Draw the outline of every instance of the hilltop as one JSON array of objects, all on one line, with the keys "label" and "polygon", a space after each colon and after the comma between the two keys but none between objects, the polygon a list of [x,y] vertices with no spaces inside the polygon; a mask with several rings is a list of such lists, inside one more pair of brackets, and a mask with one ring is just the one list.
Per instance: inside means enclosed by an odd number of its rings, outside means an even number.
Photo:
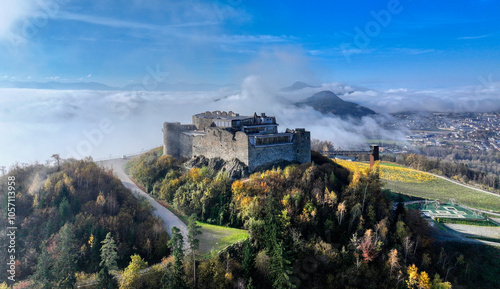
[{"label": "hilltop", "polygon": [[280,91],[285,92],[290,92],[299,90],[305,88],[311,88],[315,87],[304,82],[299,81],[295,81],[291,86],[280,89]]},{"label": "hilltop", "polygon": [[372,110],[355,103],[351,102],[345,101],[338,96],[334,93],[330,91],[321,91],[301,101],[296,103],[297,106],[302,106],[307,105],[324,114],[330,113],[342,117],[349,117],[360,118],[364,116],[377,114]]}]

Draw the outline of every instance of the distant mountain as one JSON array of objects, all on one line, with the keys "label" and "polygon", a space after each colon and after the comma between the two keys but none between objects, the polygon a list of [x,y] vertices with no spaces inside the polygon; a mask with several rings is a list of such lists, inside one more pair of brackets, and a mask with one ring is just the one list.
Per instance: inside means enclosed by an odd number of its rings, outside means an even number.
[{"label": "distant mountain", "polygon": [[300,81],[298,81],[294,83],[291,86],[280,89],[280,91],[285,92],[290,92],[299,90],[304,88],[311,87],[315,87]]},{"label": "distant mountain", "polygon": [[[206,83],[190,83],[184,82],[170,83],[160,82],[148,89],[148,90],[159,91],[212,91],[220,89],[224,87],[232,86],[230,85],[221,85]],[[122,88],[125,90],[134,90],[138,87],[141,87],[141,84],[130,84]]]},{"label": "distant mountain", "polygon": [[119,88],[112,87],[101,83],[95,82],[76,82],[72,83],[58,82],[53,81],[49,82],[34,82],[12,81],[0,81],[0,88],[18,88],[41,89],[64,90],[116,90]]},{"label": "distant mountain", "polygon": [[52,81],[48,82],[20,81],[0,81],[0,88],[18,88],[41,89],[64,90],[137,90],[160,91],[212,91],[220,89],[224,87],[229,87],[232,85],[219,85],[207,83],[195,83],[195,84],[183,82],[171,83],[160,82],[155,85],[149,84],[146,86],[140,83],[136,84],[132,84],[122,87],[114,87],[104,84],[96,82],[62,82]]},{"label": "distant mountain", "polygon": [[302,101],[296,103],[297,106],[303,106],[305,105],[313,107],[316,110],[324,114],[332,113],[333,114],[342,117],[349,117],[360,118],[367,115],[372,115],[377,113],[367,108],[362,106],[355,103],[349,102],[343,100],[334,93],[330,91],[321,91]]}]

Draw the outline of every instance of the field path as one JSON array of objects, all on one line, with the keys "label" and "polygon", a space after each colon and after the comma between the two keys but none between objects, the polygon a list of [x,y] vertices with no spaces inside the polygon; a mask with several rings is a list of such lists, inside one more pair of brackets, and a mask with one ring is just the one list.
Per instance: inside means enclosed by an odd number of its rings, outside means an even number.
[{"label": "field path", "polygon": [[118,159],[105,160],[98,163],[102,164],[105,168],[112,168],[115,175],[121,180],[123,184],[126,188],[130,189],[135,196],[141,196],[146,198],[150,202],[154,209],[154,214],[162,219],[164,223],[164,226],[168,233],[171,234],[171,228],[175,226],[180,229],[184,239],[186,246],[187,234],[187,227],[185,223],[181,220],[173,213],[169,210],[160,204],[154,199],[136,185],[129,177],[125,172],[123,168],[128,161],[127,159],[118,158]]}]

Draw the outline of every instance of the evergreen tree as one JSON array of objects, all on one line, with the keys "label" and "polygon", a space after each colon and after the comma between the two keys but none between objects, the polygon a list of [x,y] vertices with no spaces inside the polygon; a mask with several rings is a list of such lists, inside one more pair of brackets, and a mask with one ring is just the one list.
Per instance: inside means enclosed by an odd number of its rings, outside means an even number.
[{"label": "evergreen tree", "polygon": [[41,253],[38,258],[37,263],[34,274],[33,273],[32,279],[34,283],[38,285],[40,289],[50,289],[54,287],[53,281],[54,277],[52,269],[53,265],[53,261],[50,255],[47,250],[47,243],[48,242],[44,241],[41,246]]},{"label": "evergreen tree", "polygon": [[[253,271],[255,260],[255,255],[252,249],[252,247],[249,240],[248,239],[244,241],[243,246],[242,252],[243,256],[242,265],[244,272],[244,277],[247,279],[251,278],[250,276],[252,271]],[[250,280],[249,280],[249,284],[250,284]]]},{"label": "evergreen tree", "polygon": [[276,244],[271,257],[270,261],[271,271],[271,275],[273,279],[273,288],[281,289],[290,288],[295,288],[294,284],[290,281],[290,276],[292,273],[291,261],[286,258],[286,252],[284,252],[283,243],[281,242]]},{"label": "evergreen tree", "polygon": [[199,241],[197,238],[198,235],[202,234],[201,227],[202,226],[197,225],[196,220],[196,216],[197,215],[193,214],[189,217],[188,224],[188,240],[189,248],[191,252],[193,259],[193,272],[194,288],[196,288],[196,251],[198,250],[199,246]]},{"label": "evergreen tree", "polygon": [[59,231],[58,253],[54,263],[53,271],[56,278],[55,287],[60,288],[73,288],[76,283],[76,279],[75,274],[77,272],[77,268],[76,264],[78,255],[76,245],[76,240],[73,229],[72,224],[66,223]]},{"label": "evergreen tree", "polygon": [[105,240],[101,241],[102,246],[101,247],[100,252],[101,250],[101,261],[99,265],[102,267],[106,267],[109,271],[117,270],[118,269],[117,262],[118,257],[117,254],[117,247],[115,242],[113,238],[112,237],[110,232],[108,232],[106,236]]},{"label": "evergreen tree", "polygon": [[117,288],[118,286],[117,282],[114,277],[110,272],[118,269],[116,259],[117,261],[117,250],[116,245],[109,231],[106,236],[105,240],[101,241],[102,245],[100,250],[101,254],[101,260],[100,264],[101,269],[98,274],[99,287],[109,289]]},{"label": "evergreen tree", "polygon": [[168,244],[172,251],[174,256],[174,265],[169,264],[165,273],[162,279],[162,284],[164,289],[181,289],[188,288],[184,278],[183,262],[184,256],[184,251],[183,247],[184,243],[182,234],[180,233],[180,229],[174,226],[171,230],[171,238]]},{"label": "evergreen tree", "polygon": [[271,254],[270,262],[271,276],[273,283],[273,288],[292,288],[296,287],[290,282],[290,275],[292,274],[292,270],[290,258],[288,250],[289,246],[287,246],[290,240],[283,235],[285,229],[278,216],[279,209],[279,204],[275,199],[272,193],[269,193],[265,209],[266,219],[266,235],[265,239],[267,248]]}]

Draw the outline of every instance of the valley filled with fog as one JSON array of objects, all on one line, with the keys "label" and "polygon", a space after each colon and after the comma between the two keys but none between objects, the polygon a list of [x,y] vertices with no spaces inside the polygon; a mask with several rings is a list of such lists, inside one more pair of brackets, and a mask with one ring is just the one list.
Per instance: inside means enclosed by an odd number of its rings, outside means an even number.
[{"label": "valley filled with fog", "polygon": [[[494,83],[490,86],[461,88],[454,91],[413,91],[406,89],[392,89],[378,91],[336,83],[325,84],[287,91],[278,89],[258,76],[247,76],[238,89],[224,88],[212,91],[139,91],[57,90],[6,88],[0,89],[0,134],[5,144],[0,153],[0,165],[8,167],[16,162],[45,162],[54,154],[58,154],[63,158],[82,158],[89,156],[98,159],[121,156],[162,145],[162,122],[191,123],[191,115],[205,111],[221,110],[238,112],[243,115],[251,115],[255,112],[276,116],[281,129],[303,127],[312,132],[312,138],[331,140],[338,149],[367,149],[366,139],[381,139],[404,140],[408,130],[386,130],[381,128],[379,122],[391,117],[388,113],[407,111],[443,111],[447,112],[482,111],[498,109],[500,104]],[[307,106],[297,107],[295,103],[323,90],[333,91],[344,100],[358,103],[376,111],[377,115],[364,117],[360,119],[339,118],[331,114],[323,114]]]}]

